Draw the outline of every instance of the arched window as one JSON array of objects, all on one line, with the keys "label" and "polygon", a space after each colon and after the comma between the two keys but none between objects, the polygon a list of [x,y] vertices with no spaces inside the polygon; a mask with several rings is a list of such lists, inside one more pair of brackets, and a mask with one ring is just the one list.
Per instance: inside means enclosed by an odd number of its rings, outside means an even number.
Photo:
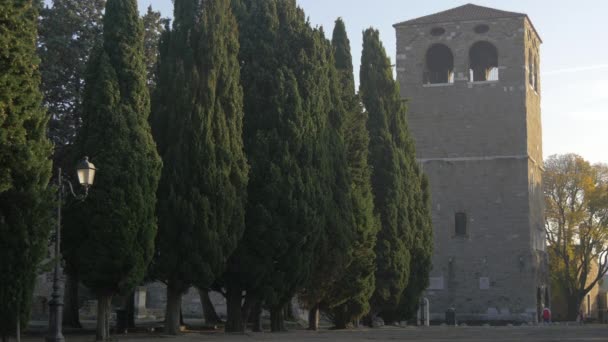
[{"label": "arched window", "polygon": [[424,84],[430,84],[453,83],[454,81],[453,75],[454,65],[454,58],[450,49],[446,46],[442,44],[435,44],[429,48],[426,54],[426,70],[424,76]]},{"label": "arched window", "polygon": [[493,81],[498,80],[498,53],[496,47],[490,43],[485,41],[481,41],[474,44],[469,51],[470,71],[470,79],[472,82],[487,81]]}]

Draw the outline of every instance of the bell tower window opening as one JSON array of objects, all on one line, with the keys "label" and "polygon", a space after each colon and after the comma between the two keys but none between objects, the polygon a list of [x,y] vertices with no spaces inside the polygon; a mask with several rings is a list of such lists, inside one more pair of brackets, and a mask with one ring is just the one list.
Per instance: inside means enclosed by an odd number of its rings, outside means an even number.
[{"label": "bell tower window opening", "polygon": [[499,80],[498,63],[498,53],[496,47],[490,43],[485,41],[481,41],[474,44],[469,51],[470,73],[470,82],[496,81]]},{"label": "bell tower window opening", "polygon": [[446,45],[440,44],[435,44],[429,48],[426,54],[426,70],[424,74],[424,84],[443,84],[454,83],[454,58],[451,50]]}]

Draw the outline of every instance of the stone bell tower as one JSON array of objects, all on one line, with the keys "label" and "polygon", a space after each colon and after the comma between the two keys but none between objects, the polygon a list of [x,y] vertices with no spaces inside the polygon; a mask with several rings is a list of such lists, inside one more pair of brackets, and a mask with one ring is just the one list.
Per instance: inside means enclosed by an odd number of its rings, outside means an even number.
[{"label": "stone bell tower", "polygon": [[403,98],[408,101],[410,130],[416,140],[417,158],[430,179],[435,249],[427,297],[430,301],[431,319],[442,321],[447,308],[455,307],[458,321],[495,321],[534,322],[549,297],[543,215],[542,172],[543,168],[540,100],[541,86],[539,75],[539,47],[542,41],[527,15],[468,4],[439,13],[395,24],[397,39],[397,72]]}]

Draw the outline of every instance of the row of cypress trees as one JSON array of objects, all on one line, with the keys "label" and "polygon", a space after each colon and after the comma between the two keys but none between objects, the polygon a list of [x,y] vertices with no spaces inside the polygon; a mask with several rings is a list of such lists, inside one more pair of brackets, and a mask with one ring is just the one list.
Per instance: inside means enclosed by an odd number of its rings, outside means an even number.
[{"label": "row of cypress trees", "polygon": [[[73,150],[75,156],[88,154],[100,170],[94,188],[85,202],[68,203],[62,248],[67,267],[99,297],[97,340],[106,340],[109,334],[107,321],[112,295],[127,293],[146,277],[167,283],[167,331],[178,333],[181,296],[190,287],[225,289],[228,308],[227,331],[243,331],[250,317],[258,317],[263,306],[271,311],[271,331],[284,330],[284,308],[296,294],[311,311],[311,328],[316,328],[319,309],[328,313],[340,329],[368,314],[394,320],[410,316],[427,284],[432,244],[427,181],[415,161],[414,143],[407,130],[406,109],[392,75],[391,64],[375,30],[365,30],[359,93],[355,87],[350,46],[343,21],[337,19],[331,42],[320,28],[313,28],[294,0],[175,0],[174,22],[162,34],[154,82],[147,81],[142,26],[135,0],[108,0],[103,21],[104,33],[89,59],[85,82],[82,123]],[[35,58],[36,14],[31,0],[2,2],[0,9],[3,37],[14,48],[8,58],[22,63],[2,63],[0,119],[5,120],[0,137],[0,210],[2,236],[14,236],[3,250],[9,260],[27,259],[25,278],[0,284],[0,301],[11,304],[0,309],[2,335],[13,328],[15,308],[26,317],[28,283],[31,290],[35,268],[43,254],[48,228],[50,146],[44,135],[46,122],[40,103]],[[28,130],[18,152],[5,129],[15,126],[15,132]],[[20,155],[31,165],[23,176],[16,177]],[[31,204],[14,208],[16,192]],[[31,87],[15,90],[22,80],[25,76]],[[25,244],[32,244],[31,255],[18,250]],[[9,71],[17,65],[28,70],[29,74]],[[21,301],[14,301],[17,286],[23,289]],[[148,84],[154,85],[151,107]],[[39,214],[22,213],[25,207]]]}]

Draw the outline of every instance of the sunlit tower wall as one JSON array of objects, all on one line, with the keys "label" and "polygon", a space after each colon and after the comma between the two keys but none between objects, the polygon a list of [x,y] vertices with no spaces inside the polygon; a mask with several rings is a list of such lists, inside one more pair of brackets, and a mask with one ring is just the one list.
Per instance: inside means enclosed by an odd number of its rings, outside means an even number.
[{"label": "sunlit tower wall", "polygon": [[548,304],[549,292],[546,262],[542,184],[542,139],[539,66],[541,40],[527,14],[503,11],[469,4],[446,11],[396,24],[397,48],[397,75],[403,97],[409,105],[408,117],[409,125],[416,142],[417,159],[430,179],[435,250],[427,297],[430,301],[432,320],[444,320],[446,309],[454,307],[459,321],[479,322],[490,321],[535,322],[543,306]]}]

